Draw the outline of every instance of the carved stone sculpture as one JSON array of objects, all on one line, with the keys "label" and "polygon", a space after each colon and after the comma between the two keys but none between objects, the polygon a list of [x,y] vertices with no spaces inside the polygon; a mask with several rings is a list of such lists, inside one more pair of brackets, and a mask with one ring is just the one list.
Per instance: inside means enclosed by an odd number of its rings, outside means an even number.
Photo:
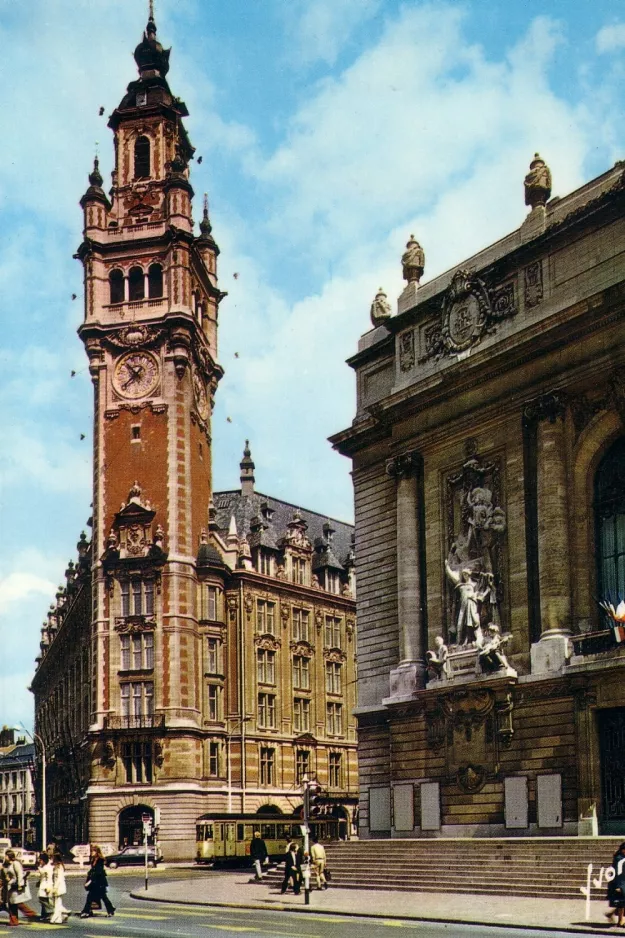
[{"label": "carved stone sculpture", "polygon": [[490,622],[485,633],[479,640],[476,667],[476,673],[487,674],[501,673],[506,676],[517,676],[517,672],[510,667],[504,652],[504,647],[510,639],[511,635],[502,636],[498,624]]},{"label": "carved stone sculpture", "polygon": [[426,653],[426,659],[428,671],[431,677],[438,679],[447,679],[451,677],[451,668],[448,649],[442,636],[435,636],[435,650],[428,650]]},{"label": "carved stone sculpture", "polygon": [[412,233],[409,240],[406,245],[406,250],[402,257],[403,278],[409,283],[414,282],[419,283],[424,271],[425,257],[423,249],[415,239]]},{"label": "carved stone sculpture", "polygon": [[532,210],[539,206],[545,206],[551,195],[552,181],[551,172],[543,159],[536,153],[530,165],[530,171],[526,176],[524,181],[525,193],[525,204],[531,206]]},{"label": "carved stone sculpture", "polygon": [[447,559],[445,565],[446,573],[458,594],[458,612],[454,630],[450,629],[451,634],[455,637],[456,643],[466,645],[478,638],[478,630],[480,630],[480,618],[478,610],[478,603],[481,597],[476,584],[471,577],[471,570],[467,568],[457,571],[451,567]]},{"label": "carved stone sculpture", "polygon": [[382,324],[391,317],[391,306],[388,300],[387,296],[382,287],[380,287],[372,303],[370,310],[371,323],[376,327]]}]

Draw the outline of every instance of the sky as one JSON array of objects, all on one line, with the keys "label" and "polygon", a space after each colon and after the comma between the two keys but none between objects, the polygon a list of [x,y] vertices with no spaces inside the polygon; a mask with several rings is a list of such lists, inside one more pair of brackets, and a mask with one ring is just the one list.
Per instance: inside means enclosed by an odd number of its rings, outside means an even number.
[{"label": "sky", "polygon": [[[536,150],[553,170],[553,194],[562,196],[625,157],[624,125],[625,9],[622,0],[267,0],[154,0],[159,40],[172,50],[169,84],[188,106],[187,128],[202,164],[190,164],[198,219],[202,193],[208,192],[214,233],[220,247],[220,287],[229,292],[220,309],[220,362],[225,369],[213,419],[214,488],[237,488],[243,441],[251,440],[258,490],[342,520],[353,520],[350,464],[331,449],[326,437],[350,425],[355,409],[355,377],[345,362],[369,327],[369,305],[381,284],[393,305],[402,288],[400,257],[413,231],[426,253],[425,282],[518,226],[525,215],[522,180]],[[78,204],[97,148],[106,181],[112,168],[112,135],[105,123],[136,74],[132,52],[147,22],[147,0],[0,0],[1,95],[0,205],[0,724],[32,723],[32,695],[28,692],[43,621],[91,510],[92,392],[83,349],[75,333],[82,316],[82,271],[73,255],[81,240],[82,214]]]}]

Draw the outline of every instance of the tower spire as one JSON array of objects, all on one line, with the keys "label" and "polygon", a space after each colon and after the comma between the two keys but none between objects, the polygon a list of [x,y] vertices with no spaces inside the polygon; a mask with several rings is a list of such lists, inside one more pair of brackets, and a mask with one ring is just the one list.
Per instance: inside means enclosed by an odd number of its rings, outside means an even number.
[{"label": "tower spire", "polygon": [[254,486],[255,480],[254,473],[255,465],[252,459],[249,444],[249,440],[246,440],[242,459],[240,464],[241,476],[240,474],[241,488],[241,494],[244,496],[254,494]]}]

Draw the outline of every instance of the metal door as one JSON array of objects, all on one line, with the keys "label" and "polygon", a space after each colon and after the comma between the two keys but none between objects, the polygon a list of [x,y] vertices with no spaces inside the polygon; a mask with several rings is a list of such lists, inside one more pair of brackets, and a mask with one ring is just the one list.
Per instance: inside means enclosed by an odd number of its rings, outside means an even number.
[{"label": "metal door", "polygon": [[600,747],[602,798],[602,833],[610,833],[619,834],[625,832],[625,707],[597,711]]}]

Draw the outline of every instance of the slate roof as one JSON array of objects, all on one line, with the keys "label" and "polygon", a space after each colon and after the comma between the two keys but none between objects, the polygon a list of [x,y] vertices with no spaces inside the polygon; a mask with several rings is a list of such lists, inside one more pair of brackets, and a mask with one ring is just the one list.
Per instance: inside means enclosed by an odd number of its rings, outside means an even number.
[{"label": "slate roof", "polygon": [[335,533],[332,540],[332,552],[341,564],[345,564],[351,550],[354,526],[334,519],[328,519],[327,515],[320,514],[257,492],[243,496],[240,490],[213,492],[213,502],[216,512],[216,520],[221,533],[227,533],[232,515],[236,521],[238,535],[250,538],[250,522],[256,517],[263,518],[263,504],[273,511],[271,523],[263,542],[269,547],[269,539],[278,542],[287,533],[287,526],[297,510],[308,526],[306,533],[313,545],[318,540],[325,540],[323,526],[330,520]]},{"label": "slate roof", "polygon": [[17,744],[0,751],[0,771],[23,766],[28,766],[34,763],[35,759],[35,746],[31,743],[26,743],[22,744]]}]

